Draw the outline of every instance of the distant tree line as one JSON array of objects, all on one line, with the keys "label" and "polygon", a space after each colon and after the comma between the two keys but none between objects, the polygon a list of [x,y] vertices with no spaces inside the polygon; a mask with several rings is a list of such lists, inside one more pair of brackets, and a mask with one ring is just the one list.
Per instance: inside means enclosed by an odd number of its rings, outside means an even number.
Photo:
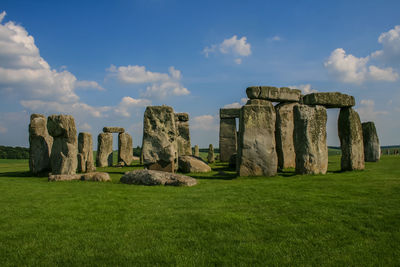
[{"label": "distant tree line", "polygon": [[29,159],[29,148],[21,147],[20,147],[0,146],[0,159]]}]

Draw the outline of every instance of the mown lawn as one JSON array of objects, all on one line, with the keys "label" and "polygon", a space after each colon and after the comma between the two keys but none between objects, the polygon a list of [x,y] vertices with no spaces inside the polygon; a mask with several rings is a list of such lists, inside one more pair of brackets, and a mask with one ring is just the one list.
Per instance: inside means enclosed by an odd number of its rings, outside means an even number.
[{"label": "mown lawn", "polygon": [[191,175],[198,178],[199,184],[193,187],[151,187],[120,184],[119,179],[125,171],[141,167],[117,168],[98,168],[111,173],[113,183],[79,182],[47,182],[47,177],[30,177],[26,160],[0,160],[0,261],[2,266],[38,265],[43,266],[66,265],[178,265],[182,266],[227,265],[272,265],[361,266],[370,265],[391,266],[400,265],[400,156],[384,156],[379,163],[367,163],[364,171],[339,173],[339,156],[331,156],[328,175],[298,176],[288,170],[275,177],[248,177],[236,178],[234,172],[228,170],[225,164],[214,163],[212,173]]}]

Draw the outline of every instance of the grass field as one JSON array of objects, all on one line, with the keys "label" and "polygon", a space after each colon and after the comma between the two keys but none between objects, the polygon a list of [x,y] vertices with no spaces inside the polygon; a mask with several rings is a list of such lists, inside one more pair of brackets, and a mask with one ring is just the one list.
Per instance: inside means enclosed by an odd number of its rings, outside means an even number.
[{"label": "grass field", "polygon": [[111,174],[112,183],[79,182],[47,182],[47,177],[30,177],[26,160],[0,160],[0,266],[38,265],[42,266],[69,265],[178,265],[182,266],[227,265],[278,265],[359,266],[371,265],[388,266],[400,265],[400,156],[383,156],[379,163],[366,163],[366,171],[338,173],[340,157],[331,155],[328,175],[297,176],[290,169],[274,177],[244,177],[238,178],[221,163],[214,164],[212,173],[191,175],[198,178],[199,184],[193,187],[136,186],[120,184],[119,179],[125,171],[141,167],[138,165],[126,168],[98,168]]}]

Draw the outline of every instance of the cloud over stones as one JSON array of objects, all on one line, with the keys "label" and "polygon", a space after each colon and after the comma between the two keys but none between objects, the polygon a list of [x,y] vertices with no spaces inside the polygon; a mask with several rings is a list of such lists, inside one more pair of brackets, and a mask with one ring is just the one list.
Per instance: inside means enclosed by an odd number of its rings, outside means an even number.
[{"label": "cloud over stones", "polygon": [[135,99],[131,97],[127,96],[124,96],[118,106],[114,110],[116,114],[121,116],[124,117],[130,117],[131,115],[132,110],[135,108],[141,107],[145,107],[151,104],[151,101],[147,99]]},{"label": "cloud over stones", "polygon": [[375,110],[375,103],[373,100],[367,99],[363,99],[362,101],[361,99],[360,105],[357,109],[357,111],[359,114],[362,121],[376,121],[379,116],[383,115],[387,115],[390,114],[386,111],[379,111]]},{"label": "cloud over stones", "polygon": [[153,72],[146,70],[146,66],[131,65],[118,67],[111,65],[107,70],[112,76],[116,76],[119,81],[126,84],[135,84],[139,85],[146,84],[146,90],[140,94],[144,97],[153,98],[158,98],[162,99],[168,96],[181,96],[190,94],[189,90],[183,86],[181,82],[182,76],[181,72],[172,66],[169,69],[169,73],[165,73]]},{"label": "cloud over stones", "polygon": [[192,118],[190,123],[191,129],[197,130],[216,131],[217,131],[219,126],[219,122],[217,116],[207,115],[200,115],[202,116],[197,116]]},{"label": "cloud over stones", "polygon": [[208,47],[208,46],[204,48],[202,52],[205,56],[207,59],[211,53],[219,53],[231,55],[234,57],[234,62],[237,64],[241,64],[243,58],[248,56],[251,55],[251,47],[250,43],[247,42],[247,37],[243,36],[242,38],[238,39],[237,35],[233,35],[232,37],[228,39],[224,39],[224,41],[218,45],[214,44]]},{"label": "cloud over stones", "polygon": [[382,44],[383,48],[382,50],[374,51],[376,52],[372,53],[372,57],[381,60],[390,64],[393,64],[399,66],[400,64],[400,25],[396,25],[395,27],[387,32],[382,33],[379,37],[378,40],[379,43]]}]

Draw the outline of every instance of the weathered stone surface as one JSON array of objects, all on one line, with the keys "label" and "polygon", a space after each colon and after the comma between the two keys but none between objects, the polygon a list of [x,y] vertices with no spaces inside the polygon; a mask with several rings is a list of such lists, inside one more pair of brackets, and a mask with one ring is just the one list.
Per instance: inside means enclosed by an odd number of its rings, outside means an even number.
[{"label": "weathered stone surface", "polygon": [[220,118],[222,119],[226,119],[239,118],[240,116],[240,108],[224,108],[220,109]]},{"label": "weathered stone surface", "polygon": [[211,169],[205,162],[198,158],[191,156],[180,156],[179,159],[179,168],[181,172],[186,173],[210,172],[212,170]]},{"label": "weathered stone surface", "polygon": [[282,103],[276,106],[275,105],[276,115],[276,130],[275,134],[276,138],[276,147],[278,159],[278,165],[280,169],[289,168],[295,168],[296,164],[295,160],[296,156],[294,148],[293,136],[294,126],[293,112],[294,106],[300,105],[297,103]]},{"label": "weathered stone surface", "polygon": [[197,184],[197,180],[191,177],[183,175],[166,172],[161,171],[149,170],[145,169],[143,170],[138,170],[127,172],[121,177],[120,182],[125,184],[146,185],[163,185],[168,186],[166,185],[173,186],[193,186]]},{"label": "weathered stone surface", "polygon": [[92,181],[98,181],[102,182],[111,181],[110,177],[108,173],[100,172],[88,172],[90,173],[76,174],[62,174],[52,175],[54,174],[49,175],[48,181],[69,181],[73,180]]},{"label": "weathered stone surface", "polygon": [[191,142],[190,142],[189,119],[189,115],[186,113],[177,113],[175,114],[176,124],[177,134],[178,154],[179,156],[184,155],[192,155]]},{"label": "weathered stone surface", "polygon": [[125,129],[121,127],[104,127],[103,130],[104,133],[124,133],[125,131]]},{"label": "weathered stone surface", "polygon": [[271,102],[264,100],[259,102],[259,104],[244,105],[241,110],[239,129],[240,133],[239,140],[238,159],[237,170],[239,176],[272,176],[276,174],[277,170],[277,159],[275,143],[275,124],[276,116],[274,107]]},{"label": "weathered stone surface", "polygon": [[93,152],[93,145],[92,136],[90,133],[80,132],[78,136],[78,172],[92,172],[96,169],[94,165]]},{"label": "weathered stone surface", "polygon": [[319,93],[313,93],[303,96],[302,100],[304,104],[311,105],[321,105],[327,108],[334,108],[351,107],[355,105],[355,101],[354,97],[346,94],[344,94],[337,92],[323,92]]},{"label": "weathered stone surface", "polygon": [[178,151],[177,134],[174,111],[171,107],[163,105],[164,106],[148,106],[144,114],[143,133],[143,162],[146,168],[152,170],[156,170],[174,172],[178,169]]},{"label": "weathered stone surface", "polygon": [[211,145],[210,143],[209,147],[207,159],[209,163],[213,163],[215,161],[214,150],[212,143]]},{"label": "weathered stone surface", "polygon": [[286,87],[276,88],[278,87],[266,86],[252,86],[254,87],[249,87],[246,89],[246,93],[249,99],[262,99],[271,101],[276,102],[298,102],[300,99],[301,91],[297,89],[291,89]]},{"label": "weathered stone surface", "polygon": [[233,154],[237,153],[237,140],[236,123],[236,119],[234,118],[221,118],[220,121],[219,142],[220,154],[220,158],[221,162],[228,162],[230,158]]},{"label": "weathered stone surface", "polygon": [[52,115],[48,117],[47,124],[47,128],[49,133],[53,138],[53,144],[50,159],[52,171],[52,174],[75,174],[77,167],[77,151],[78,153],[77,134],[74,118],[70,115]]},{"label": "weathered stone surface", "polygon": [[363,139],[364,147],[364,160],[367,162],[374,162],[379,161],[381,153],[380,145],[379,140],[374,122],[364,122],[366,123],[362,123]]},{"label": "weathered stone surface", "polygon": [[113,147],[112,149],[113,142],[113,138],[112,133],[100,133],[98,136],[98,145],[96,159],[96,163],[98,167],[103,167],[112,166],[113,164]]},{"label": "weathered stone surface", "polygon": [[133,159],[133,145],[132,138],[128,133],[124,132],[125,133],[119,133],[118,136],[118,162],[123,162],[125,167],[126,166],[130,165]]},{"label": "weathered stone surface", "polygon": [[364,153],[363,136],[361,122],[358,113],[354,109],[350,108],[341,108],[340,110],[338,122],[338,130],[342,153],[341,160],[341,170],[345,171],[358,170],[364,170]]},{"label": "weathered stone surface", "polygon": [[327,114],[326,109],[322,106],[315,106],[299,105],[294,107],[294,145],[296,156],[296,173],[301,174],[325,174],[328,166],[328,150],[326,140],[326,130]]},{"label": "weathered stone surface", "polygon": [[33,174],[37,174],[51,171],[50,156],[53,142],[53,138],[48,134],[47,125],[47,121],[46,117],[40,114],[32,114],[30,118],[29,131],[29,145],[30,143],[29,152],[29,169]]},{"label": "weathered stone surface", "polygon": [[199,149],[198,145],[195,145],[194,148],[194,156],[198,158],[200,157],[199,154]]}]

